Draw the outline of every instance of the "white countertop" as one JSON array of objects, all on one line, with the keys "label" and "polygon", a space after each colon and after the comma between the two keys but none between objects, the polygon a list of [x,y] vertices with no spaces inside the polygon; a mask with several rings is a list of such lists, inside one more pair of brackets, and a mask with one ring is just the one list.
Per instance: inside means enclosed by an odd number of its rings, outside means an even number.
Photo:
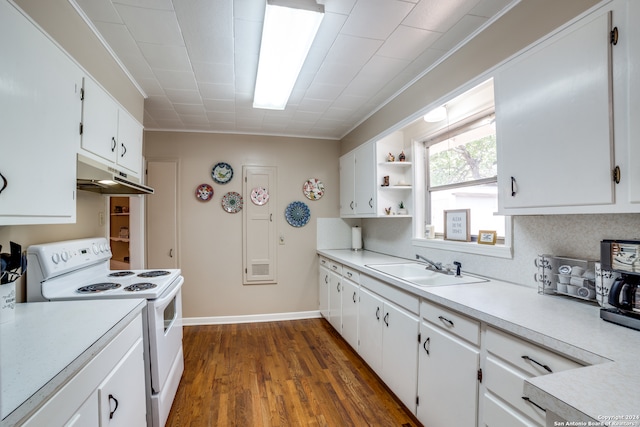
[{"label": "white countertop", "polygon": [[12,425],[36,408],[54,393],[89,361],[143,309],[146,301],[142,299],[127,299],[109,300],[99,300],[25,303],[16,305],[15,320],[0,324],[0,420],[0,425]]},{"label": "white countertop", "polygon": [[350,250],[317,250],[318,253],[431,301],[441,304],[491,325],[575,359],[591,366],[533,378],[525,382],[524,393],[540,404],[556,413],[568,421],[603,421],[609,417],[619,417],[614,425],[640,426],[640,386],[640,332],[600,320],[598,306],[564,297],[537,294],[537,289],[493,280],[487,282],[463,285],[431,287],[419,287],[365,267],[369,264],[404,262],[408,260],[366,251],[355,252]]}]

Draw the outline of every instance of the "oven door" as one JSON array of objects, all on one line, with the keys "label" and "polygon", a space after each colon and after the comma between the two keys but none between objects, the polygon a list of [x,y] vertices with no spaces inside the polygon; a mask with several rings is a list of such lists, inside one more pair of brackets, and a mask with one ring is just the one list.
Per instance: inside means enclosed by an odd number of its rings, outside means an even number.
[{"label": "oven door", "polygon": [[162,389],[170,372],[172,365],[182,346],[182,339],[183,335],[182,326],[181,288],[184,281],[183,277],[179,276],[174,284],[161,296],[149,302],[148,309],[151,370],[151,384],[154,393],[159,393]]}]

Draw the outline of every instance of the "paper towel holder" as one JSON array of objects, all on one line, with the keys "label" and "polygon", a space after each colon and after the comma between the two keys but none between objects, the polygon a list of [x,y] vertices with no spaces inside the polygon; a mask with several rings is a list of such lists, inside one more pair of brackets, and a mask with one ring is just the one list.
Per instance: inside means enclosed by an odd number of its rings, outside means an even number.
[{"label": "paper towel holder", "polygon": [[362,238],[362,231],[361,227],[357,226],[353,226],[355,227],[352,227],[352,239],[351,250],[354,251],[360,251],[363,249]]}]

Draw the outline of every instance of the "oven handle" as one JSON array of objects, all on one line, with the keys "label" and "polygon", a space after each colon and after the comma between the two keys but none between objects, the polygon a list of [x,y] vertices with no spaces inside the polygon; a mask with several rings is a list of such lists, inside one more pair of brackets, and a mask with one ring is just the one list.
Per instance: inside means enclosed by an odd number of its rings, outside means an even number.
[{"label": "oven handle", "polygon": [[184,281],[184,277],[180,275],[177,280],[177,284],[173,285],[173,288],[167,295],[160,298],[156,299],[153,305],[157,311],[163,311],[170,303],[180,290]]}]

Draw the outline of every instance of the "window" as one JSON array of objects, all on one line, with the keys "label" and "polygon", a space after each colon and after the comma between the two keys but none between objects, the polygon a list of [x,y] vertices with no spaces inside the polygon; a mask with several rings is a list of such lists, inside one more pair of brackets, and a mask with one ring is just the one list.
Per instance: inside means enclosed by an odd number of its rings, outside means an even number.
[{"label": "window", "polygon": [[[438,109],[445,113],[433,121],[428,114],[425,118],[426,124],[419,125],[421,136],[415,139],[424,151],[425,165],[421,169],[424,176],[424,223],[434,226],[437,240],[444,238],[444,211],[449,210],[469,209],[471,241],[477,241],[478,230],[490,230],[498,232],[497,245],[504,244],[506,234],[510,232],[510,224],[505,217],[493,214],[498,210],[497,155],[493,87],[493,80],[488,80],[449,101]],[[418,227],[416,238],[424,240],[424,235]]]}]

